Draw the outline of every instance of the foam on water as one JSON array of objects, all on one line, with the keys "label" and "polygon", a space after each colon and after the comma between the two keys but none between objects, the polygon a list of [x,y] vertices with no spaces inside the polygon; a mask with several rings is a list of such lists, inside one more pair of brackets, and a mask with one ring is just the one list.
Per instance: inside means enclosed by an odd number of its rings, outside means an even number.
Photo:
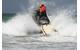
[{"label": "foam on water", "polygon": [[[40,37],[39,40],[47,41],[52,42],[76,42],[76,33],[77,35],[76,29],[77,31],[76,27],[76,23],[75,23],[73,18],[72,20],[72,17],[70,13],[69,14],[68,10],[63,10],[59,11],[59,9],[57,15],[53,15],[50,17],[48,18],[51,19],[51,23],[48,27],[47,25],[47,30],[45,31],[50,30],[52,32],[47,33],[51,36],[47,37]],[[55,29],[59,32],[54,32],[53,29]],[[53,18],[54,17],[56,18]]]}]

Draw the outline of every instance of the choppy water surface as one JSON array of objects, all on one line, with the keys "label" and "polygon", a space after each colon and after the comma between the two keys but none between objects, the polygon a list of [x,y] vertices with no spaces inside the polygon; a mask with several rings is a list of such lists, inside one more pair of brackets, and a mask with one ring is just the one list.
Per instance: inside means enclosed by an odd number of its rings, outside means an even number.
[{"label": "choppy water surface", "polygon": [[35,39],[39,36],[35,37],[37,36],[14,36],[16,37],[12,36],[9,36],[4,34],[3,37],[3,47],[2,45],[3,49],[4,50],[77,50],[76,47],[76,43],[74,42],[46,42]]}]

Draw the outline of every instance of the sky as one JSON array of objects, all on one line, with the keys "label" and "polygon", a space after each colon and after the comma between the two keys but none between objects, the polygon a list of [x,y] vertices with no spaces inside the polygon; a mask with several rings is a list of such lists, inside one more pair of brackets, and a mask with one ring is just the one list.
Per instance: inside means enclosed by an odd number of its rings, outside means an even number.
[{"label": "sky", "polygon": [[[5,13],[15,13],[19,12],[23,9],[26,8],[24,9],[28,9],[29,8],[32,1],[35,1],[33,0],[2,0],[2,12]],[[72,5],[76,6],[76,0],[46,0],[46,2],[51,3],[55,3],[56,5],[56,7],[61,7],[62,6],[66,7],[70,5]],[[51,6],[53,8],[55,6]],[[51,5],[47,5],[49,6]],[[49,8],[50,7],[48,7],[48,8]]]}]

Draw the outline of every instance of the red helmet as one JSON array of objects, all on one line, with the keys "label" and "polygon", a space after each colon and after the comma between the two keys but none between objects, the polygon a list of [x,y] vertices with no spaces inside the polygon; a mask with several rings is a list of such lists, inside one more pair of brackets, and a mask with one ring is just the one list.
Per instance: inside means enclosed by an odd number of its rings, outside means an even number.
[{"label": "red helmet", "polygon": [[46,6],[43,4],[41,4],[40,7],[40,12],[45,12],[46,10]]},{"label": "red helmet", "polygon": [[42,7],[46,5],[42,4],[39,6]]}]

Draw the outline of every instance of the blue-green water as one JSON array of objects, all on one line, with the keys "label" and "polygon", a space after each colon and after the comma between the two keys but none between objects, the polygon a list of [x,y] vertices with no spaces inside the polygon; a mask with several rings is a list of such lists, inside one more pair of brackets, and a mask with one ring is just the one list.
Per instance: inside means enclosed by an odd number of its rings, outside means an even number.
[{"label": "blue-green water", "polygon": [[15,14],[3,13],[2,16],[2,21],[5,22],[6,22],[14,17],[16,14]]}]

